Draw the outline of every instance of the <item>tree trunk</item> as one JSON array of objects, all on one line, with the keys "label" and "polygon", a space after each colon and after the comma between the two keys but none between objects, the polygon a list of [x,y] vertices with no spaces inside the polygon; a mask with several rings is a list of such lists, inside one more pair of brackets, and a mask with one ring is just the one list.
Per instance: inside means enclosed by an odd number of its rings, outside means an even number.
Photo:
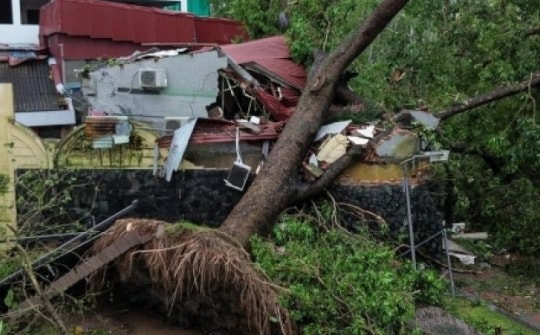
[{"label": "tree trunk", "polygon": [[[305,197],[324,189],[337,174],[335,170],[312,186],[306,186],[301,183],[299,170],[313,139],[321,124],[335,94],[335,87],[348,65],[363,52],[401,9],[407,4],[408,0],[383,0],[367,20],[347,39],[335,50],[321,61],[319,66],[310,71],[307,83],[296,109],[273,148],[264,167],[219,229],[236,238],[241,245],[247,248],[251,236],[255,234],[263,234],[268,232],[279,215],[285,208]],[[356,151],[339,161],[342,166],[351,161]]]}]

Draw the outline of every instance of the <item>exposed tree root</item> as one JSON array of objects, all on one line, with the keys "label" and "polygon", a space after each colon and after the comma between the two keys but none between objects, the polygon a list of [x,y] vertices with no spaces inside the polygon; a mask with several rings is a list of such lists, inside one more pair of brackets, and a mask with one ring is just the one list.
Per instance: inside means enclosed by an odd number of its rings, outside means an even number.
[{"label": "exposed tree root", "polygon": [[[236,334],[269,334],[277,332],[284,334],[293,334],[288,312],[279,306],[277,293],[280,288],[273,284],[259,271],[255,268],[248,253],[229,236],[216,230],[180,224],[167,224],[161,221],[138,219],[123,219],[117,221],[113,227],[99,240],[93,245],[93,252],[98,252],[129,230],[136,229],[140,234],[166,227],[165,232],[145,245],[143,249],[129,252],[115,263],[121,281],[127,283],[132,282],[136,276],[132,276],[135,265],[137,273],[144,269],[151,283],[151,289],[158,293],[168,316],[189,311],[195,315],[208,315],[208,310],[198,314],[197,309],[226,304],[229,310],[223,311],[222,307],[220,313],[232,313],[237,321],[227,326],[229,331]],[[223,321],[230,319],[228,315],[220,315]],[[200,322],[216,322],[216,320],[203,320]]]}]

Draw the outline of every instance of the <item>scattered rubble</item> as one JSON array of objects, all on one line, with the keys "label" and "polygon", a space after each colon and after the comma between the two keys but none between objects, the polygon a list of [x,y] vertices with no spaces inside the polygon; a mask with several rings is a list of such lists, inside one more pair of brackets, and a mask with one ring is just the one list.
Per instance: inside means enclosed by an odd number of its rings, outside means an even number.
[{"label": "scattered rubble", "polygon": [[[89,104],[88,115],[85,119],[86,133],[94,149],[106,149],[116,145],[129,144],[131,129],[129,120],[143,121],[147,128],[159,133],[154,150],[153,172],[170,180],[173,172],[178,170],[190,145],[197,144],[212,145],[218,143],[227,143],[237,158],[232,164],[231,173],[240,173],[236,183],[231,183],[231,178],[226,179],[226,184],[240,190],[244,189],[247,174],[258,172],[269,150],[294,110],[306,81],[306,70],[292,60],[284,37],[277,36],[243,43],[219,46],[193,45],[181,49],[140,52],[118,59],[110,65],[86,72],[82,78],[83,93]],[[368,153],[364,155],[366,162],[396,162],[417,152],[420,148],[420,140],[416,134],[408,130],[398,128],[389,132],[375,124],[353,124],[351,120],[330,123],[322,127],[315,136],[311,152],[303,164],[307,181],[313,181],[320,177],[329,166],[343,156],[351,146],[360,146]],[[240,161],[242,145],[235,145],[237,141],[258,144],[263,152],[263,160],[253,166]],[[431,125],[436,123],[423,112],[412,111],[408,115]],[[190,166],[189,161],[181,166]]]}]

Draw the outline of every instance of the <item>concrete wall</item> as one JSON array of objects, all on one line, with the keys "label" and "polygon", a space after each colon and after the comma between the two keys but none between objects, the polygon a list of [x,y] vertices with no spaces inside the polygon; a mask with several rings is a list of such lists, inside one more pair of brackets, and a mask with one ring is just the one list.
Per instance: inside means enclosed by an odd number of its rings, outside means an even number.
[{"label": "concrete wall", "polygon": [[[90,78],[83,81],[82,90],[91,105],[91,110],[104,112],[114,115],[127,115],[148,123],[157,128],[164,128],[163,117],[208,117],[206,107],[215,102],[218,95],[218,69],[227,67],[227,58],[219,56],[216,51],[202,53],[182,54],[171,57],[148,59],[105,68],[90,73]],[[162,69],[167,74],[166,87],[152,91],[143,90],[139,82],[139,70]],[[177,69],[183,69],[180,74]],[[176,73],[180,75],[170,75]]]},{"label": "concrete wall", "polygon": [[0,83],[0,174],[9,180],[6,192],[0,193],[0,236],[5,230],[8,234],[11,230],[5,228],[12,225],[16,220],[15,200],[16,196],[14,182],[15,170],[19,168],[33,169],[46,169],[50,167],[49,155],[43,142],[29,129],[13,121],[14,109],[14,103],[12,85],[7,83]]}]

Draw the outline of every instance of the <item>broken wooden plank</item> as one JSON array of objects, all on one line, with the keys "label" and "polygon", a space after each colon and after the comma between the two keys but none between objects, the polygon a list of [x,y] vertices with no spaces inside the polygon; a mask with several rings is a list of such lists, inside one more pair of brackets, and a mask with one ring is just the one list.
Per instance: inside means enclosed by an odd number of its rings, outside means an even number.
[{"label": "broken wooden plank", "polygon": [[486,232],[473,232],[471,233],[462,233],[456,234],[451,237],[454,239],[460,239],[479,240],[483,240],[488,239],[488,233]]},{"label": "broken wooden plank", "polygon": [[[43,290],[44,296],[48,299],[68,289],[81,280],[119,257],[132,248],[138,245],[143,244],[149,241],[154,237],[152,233],[141,236],[135,231],[130,231],[98,253],[88,258],[82,260],[82,262],[61,277],[56,280]],[[18,309],[13,315],[19,315],[32,308],[38,308],[44,303],[40,296],[32,296],[20,304]]]}]

